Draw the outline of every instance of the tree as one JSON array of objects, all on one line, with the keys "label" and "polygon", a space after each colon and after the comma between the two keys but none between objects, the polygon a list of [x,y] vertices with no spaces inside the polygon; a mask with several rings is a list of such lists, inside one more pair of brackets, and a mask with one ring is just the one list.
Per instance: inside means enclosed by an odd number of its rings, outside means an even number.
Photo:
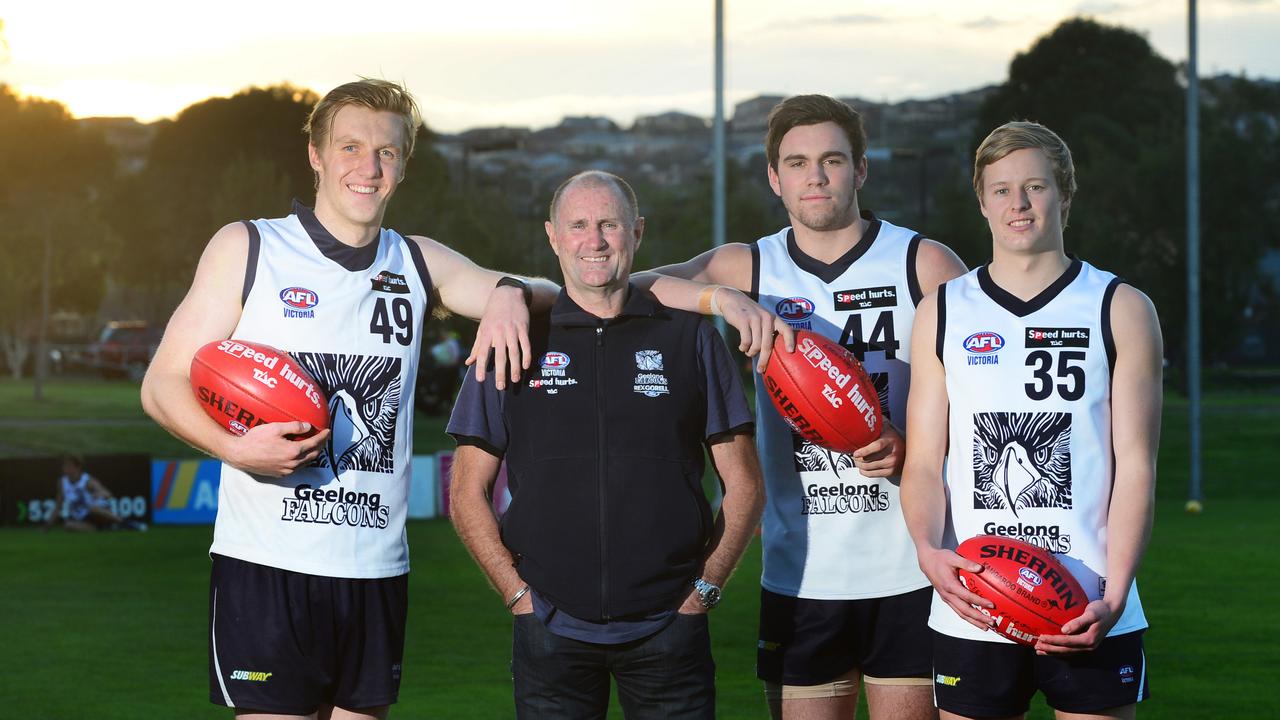
[{"label": "tree", "polygon": [[102,136],[82,129],[59,102],[20,98],[6,86],[0,84],[0,257],[0,344],[11,375],[18,378],[41,328],[41,295],[46,252],[51,253],[49,288],[52,310],[66,309],[86,313],[94,311],[102,295],[103,240],[107,233],[99,213],[97,200],[112,183],[115,164],[113,155]]},{"label": "tree", "polygon": [[[1145,38],[1131,30],[1073,18],[1064,22],[1011,62],[1008,79],[982,104],[973,150],[992,128],[1014,119],[1038,121],[1059,133],[1072,149],[1079,188],[1072,205],[1066,239],[1068,250],[1118,274],[1151,296],[1160,312],[1167,352],[1178,358],[1185,336],[1185,92],[1175,65],[1155,53]],[[1233,346],[1241,328],[1240,299],[1249,286],[1267,231],[1262,215],[1265,188],[1275,188],[1274,153],[1268,169],[1266,159],[1271,147],[1237,133],[1230,114],[1207,106],[1202,116],[1202,197],[1204,222],[1202,268],[1205,326],[1214,328],[1215,340],[1209,356]],[[939,196],[944,213],[956,224],[950,234],[961,246],[980,247],[990,243],[985,226],[958,220],[961,204],[953,189]],[[979,212],[970,190],[970,212]],[[976,231],[982,238],[966,237]]]},{"label": "tree", "polygon": [[290,197],[309,199],[314,182],[306,153],[307,139],[302,130],[317,96],[309,91],[284,85],[266,88],[249,88],[229,98],[212,98],[185,108],[174,121],[162,121],[157,129],[143,171],[116,185],[109,202],[109,219],[118,241],[113,250],[111,273],[118,282],[144,293],[144,303],[162,320],[188,286],[197,261],[208,239],[224,224],[241,219],[281,216],[288,213]]}]

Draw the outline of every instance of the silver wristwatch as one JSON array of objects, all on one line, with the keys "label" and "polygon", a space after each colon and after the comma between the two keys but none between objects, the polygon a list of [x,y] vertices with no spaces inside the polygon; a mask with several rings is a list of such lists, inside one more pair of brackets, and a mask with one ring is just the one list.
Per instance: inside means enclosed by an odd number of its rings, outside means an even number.
[{"label": "silver wristwatch", "polygon": [[698,594],[703,607],[709,610],[717,606],[721,599],[722,592],[720,587],[705,580],[700,577],[695,579],[693,583],[695,590]]}]

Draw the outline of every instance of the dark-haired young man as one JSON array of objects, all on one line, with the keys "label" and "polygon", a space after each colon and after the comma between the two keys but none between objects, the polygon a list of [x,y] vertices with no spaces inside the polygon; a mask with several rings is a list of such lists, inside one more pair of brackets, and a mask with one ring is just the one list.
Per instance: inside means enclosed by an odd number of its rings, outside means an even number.
[{"label": "dark-haired young man", "polygon": [[[904,453],[902,434],[889,426],[882,438],[850,455],[829,452],[792,433],[771,405],[757,375],[757,439],[768,493],[763,523],[764,564],[757,669],[775,717],[850,718],[855,714],[860,682],[864,681],[873,718],[932,718],[928,629],[929,581],[919,570],[898,502],[898,478]],[[771,112],[766,140],[769,183],[787,210],[792,225],[750,244],[729,244],[658,272],[743,289],[798,328],[809,328],[840,342],[861,358],[880,391],[882,408],[890,424],[904,424],[909,375],[910,338],[916,306],[925,290],[965,272],[961,262],[947,247],[860,210],[857,195],[867,177],[866,138],[859,114],[844,103],[820,94],[785,99]]]}]

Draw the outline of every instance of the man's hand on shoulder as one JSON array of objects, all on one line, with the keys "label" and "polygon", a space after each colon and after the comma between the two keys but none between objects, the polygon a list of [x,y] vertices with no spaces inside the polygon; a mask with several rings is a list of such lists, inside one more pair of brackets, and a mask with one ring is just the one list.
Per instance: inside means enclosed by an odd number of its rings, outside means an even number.
[{"label": "man's hand on shoulder", "polygon": [[284,477],[314,461],[330,436],[330,431],[326,429],[310,437],[296,440],[290,438],[310,430],[310,424],[299,422],[266,423],[255,427],[241,437],[229,436],[222,459],[230,465],[250,474],[272,477]]}]

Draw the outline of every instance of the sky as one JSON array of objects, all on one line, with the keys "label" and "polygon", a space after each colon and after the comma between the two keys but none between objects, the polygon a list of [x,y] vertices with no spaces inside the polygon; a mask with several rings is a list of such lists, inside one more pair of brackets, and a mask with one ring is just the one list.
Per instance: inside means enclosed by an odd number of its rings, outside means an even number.
[{"label": "sky", "polygon": [[[59,100],[76,116],[133,116],[146,121],[173,116],[189,104],[249,87],[286,83],[322,92],[362,75],[403,81],[419,100],[429,126],[443,133],[484,126],[550,126],[566,115],[604,115],[626,125],[637,116],[677,109],[710,118],[713,112],[713,0],[489,0],[480,4],[444,0],[282,3],[236,0],[196,4],[142,0],[91,3],[49,0],[1,5],[0,80],[24,95]],[[1066,18],[1081,15],[1142,32],[1162,56],[1179,63],[1187,57],[1187,0],[1032,0],[1020,3],[973,0],[812,1],[725,0],[725,110],[731,116],[733,103],[758,95],[814,92],[884,101],[931,97],[1004,81],[1010,60]],[[1199,0],[1200,75],[1227,73],[1280,79],[1280,0]]]}]

